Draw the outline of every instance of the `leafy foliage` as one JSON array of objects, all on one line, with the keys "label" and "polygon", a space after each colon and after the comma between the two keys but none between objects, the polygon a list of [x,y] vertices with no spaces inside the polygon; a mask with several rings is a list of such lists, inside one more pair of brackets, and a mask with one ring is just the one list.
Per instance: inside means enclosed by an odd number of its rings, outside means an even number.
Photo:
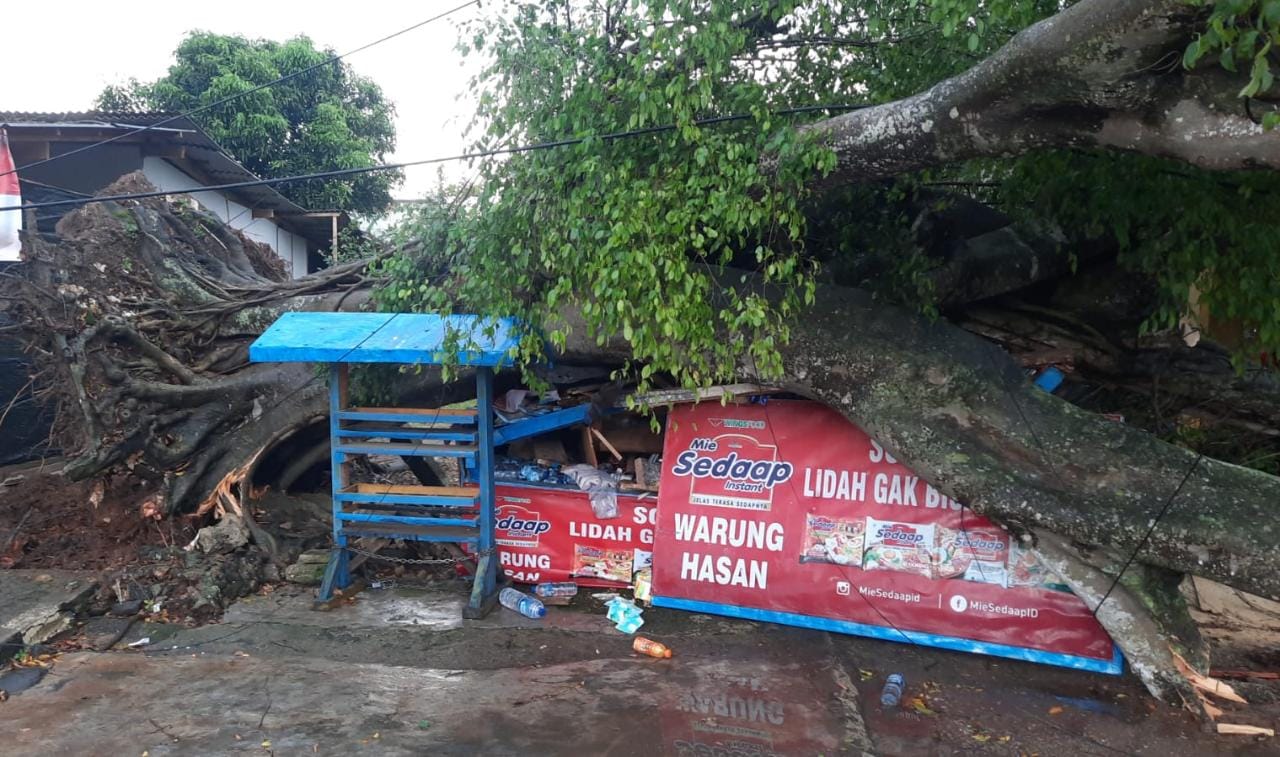
[{"label": "leafy foliage", "polygon": [[1158,329],[1175,325],[1185,309],[1193,286],[1200,303],[1219,320],[1238,320],[1244,327],[1240,344],[1241,356],[1255,357],[1280,345],[1280,304],[1275,283],[1280,280],[1280,211],[1274,199],[1280,195],[1280,176],[1261,172],[1225,176],[1158,159],[1136,156],[1059,151],[1014,162],[1003,190],[1007,196],[1030,198],[1021,211],[1052,220],[1087,237],[1110,236],[1120,244],[1120,262],[1154,276],[1166,298],[1149,325]]},{"label": "leafy foliage", "polygon": [[[395,146],[394,109],[374,82],[356,74],[341,60],[197,114],[196,119],[210,136],[256,174],[272,177],[381,164]],[[196,31],[187,36],[175,51],[176,61],[165,76],[149,84],[135,80],[105,88],[95,106],[106,111],[146,111],[185,112],[319,64],[334,54],[330,49],[317,49],[307,37],[298,37],[283,43]],[[380,212],[390,201],[389,189],[400,180],[398,172],[376,172],[345,180],[318,181],[281,186],[282,192],[306,208],[341,208],[366,213]]]},{"label": "leafy foliage", "polygon": [[[793,120],[773,116],[773,109],[813,103],[770,85],[780,79],[758,55],[756,28],[773,28],[793,7],[787,3],[751,13],[731,4],[674,2],[623,13],[626,4],[578,6],[549,2],[518,5],[510,18],[488,19],[472,29],[466,48],[491,59],[478,81],[477,149],[574,136],[587,138],[580,144],[480,165],[478,193],[449,235],[451,278],[447,287],[425,287],[412,280],[398,284],[396,305],[446,309],[456,301],[494,313],[518,315],[545,327],[553,343],[564,344],[569,326],[556,318],[564,306],[581,311],[591,333],[600,339],[619,333],[629,342],[643,380],[662,369],[691,385],[728,377],[744,354],[764,372],[781,370],[775,346],[788,335],[786,322],[813,294],[812,268],[804,259],[803,177],[831,165],[832,154],[796,133]],[[751,268],[776,296],[725,278],[718,270],[729,263]],[[670,124],[676,128],[613,141],[598,136],[623,129],[643,130]],[[699,118],[728,113],[749,115],[743,122],[699,127]],[[764,172],[758,160],[766,151],[778,156],[775,172]],[[526,347],[534,355],[540,342],[530,338]]]},{"label": "leafy foliage", "polygon": [[[380,298],[384,308],[448,310],[455,307],[523,317],[563,345],[569,325],[557,318],[566,307],[581,313],[592,336],[626,338],[643,380],[662,370],[690,386],[725,378],[746,360],[766,374],[780,370],[777,346],[789,337],[787,322],[802,313],[820,276],[835,275],[930,312],[929,260],[914,244],[904,198],[933,182],[981,184],[985,200],[1008,213],[1056,223],[1082,242],[1105,235],[1121,240],[1123,261],[1161,283],[1166,305],[1150,325],[1161,328],[1177,321],[1193,285],[1214,314],[1249,323],[1252,349],[1280,347],[1280,316],[1269,288],[1277,275],[1280,219],[1259,205],[1273,190],[1270,176],[1226,177],[1131,155],[1062,152],[964,163],[820,198],[809,197],[804,178],[831,166],[832,153],[804,138],[805,115],[781,116],[781,110],[827,104],[871,104],[904,98],[971,67],[1027,25],[1064,9],[1066,0],[855,0],[847,3],[660,0],[653,2],[536,0],[473,23],[463,36],[463,51],[488,61],[473,87],[477,102],[473,148],[482,150],[575,137],[583,142],[478,164],[474,193],[447,214],[425,216],[418,228],[434,253],[427,262],[392,259],[386,267],[394,282]],[[745,120],[699,126],[699,118],[745,113]],[[524,357],[536,357],[542,343],[529,339]],[[752,272],[748,279],[724,273],[724,267]],[[643,132],[623,138],[601,138],[627,129]],[[1242,2],[1264,14],[1265,2]]]},{"label": "leafy foliage", "polygon": [[[1240,90],[1239,97],[1250,98],[1266,93],[1272,89],[1274,82],[1272,63],[1277,45],[1280,45],[1280,0],[1185,0],[1190,4],[1208,9],[1208,17],[1204,33],[1187,46],[1183,59],[1184,66],[1191,68],[1208,56],[1216,55],[1218,63],[1224,68],[1233,72],[1246,65],[1250,74],[1248,83]],[[1280,124],[1280,113],[1273,111],[1264,114],[1263,123],[1268,129]]]}]

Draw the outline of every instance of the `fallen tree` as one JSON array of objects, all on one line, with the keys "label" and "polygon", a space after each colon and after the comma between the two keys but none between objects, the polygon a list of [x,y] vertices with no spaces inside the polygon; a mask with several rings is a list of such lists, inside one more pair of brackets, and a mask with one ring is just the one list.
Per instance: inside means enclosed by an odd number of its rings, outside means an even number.
[{"label": "fallen tree", "polygon": [[[1280,477],[1189,452],[1142,429],[1102,418],[1030,386],[1020,364],[972,330],[1026,353],[1044,348],[1070,352],[1079,368],[1143,393],[1148,376],[1195,406],[1212,399],[1215,412],[1263,434],[1276,431],[1277,395],[1270,377],[1224,370],[1225,353],[1174,346],[1153,350],[1135,340],[1142,313],[1126,322],[1133,339],[1110,340],[1083,328],[1070,339],[1054,319],[987,300],[1071,276],[1076,261],[1115,257],[1120,243],[1074,232],[1046,235],[992,211],[963,233],[950,228],[924,276],[948,317],[934,318],[836,280],[813,288],[808,266],[815,258],[834,268],[832,249],[806,249],[802,230],[813,205],[857,184],[973,158],[1018,154],[1039,148],[1091,146],[1143,151],[1220,170],[1273,164],[1274,136],[1222,104],[1230,72],[1170,68],[1205,17],[1181,3],[1083,1],[1015,35],[965,72],[910,96],[801,128],[763,126],[765,137],[692,130],[630,152],[597,143],[491,166],[473,218],[437,239],[434,226],[420,229],[435,246],[390,272],[355,263],[289,282],[262,251],[195,209],[154,200],[86,205],[63,220],[56,243],[28,238],[25,278],[7,282],[6,293],[34,351],[45,395],[59,403],[64,448],[78,451],[67,474],[82,477],[128,470],[154,483],[171,513],[203,512],[233,485],[243,498],[251,481],[283,483],[299,476],[295,466],[256,480],[253,471],[263,460],[314,459],[324,412],[324,384],[310,368],[247,365],[244,351],[251,338],[283,310],[356,308],[389,276],[387,307],[417,309],[445,303],[521,315],[555,334],[564,359],[699,384],[730,374],[774,383],[837,408],[938,488],[1043,548],[1046,560],[1068,572],[1086,600],[1114,577],[1115,561],[1100,565],[1079,556],[1093,549],[1128,555],[1155,569],[1202,575],[1252,593],[1279,597],[1280,532],[1272,527]],[[618,9],[601,22],[598,46],[573,47],[594,27],[566,24],[567,62],[599,67],[610,76],[574,78],[581,90],[537,89],[545,104],[512,99],[512,111],[486,114],[527,129],[534,118],[553,122],[572,94],[586,125],[622,105],[668,80],[676,121],[694,114],[682,94],[714,55],[701,58]],[[1162,655],[1168,618],[1134,624],[1142,586],[1120,587],[1117,608],[1098,613],[1158,695],[1200,709]],[[723,12],[733,50],[778,46],[807,19],[772,11],[772,27],[745,13]],[[457,386],[427,372],[421,382],[396,387],[429,405],[451,401]],[[1194,112],[1213,135],[1202,161],[1183,139],[1188,122],[1168,114]],[[514,24],[490,39],[523,54],[535,27]],[[634,67],[628,58],[642,41],[660,51],[653,68]],[[896,208],[893,191],[873,184],[885,207]],[[903,223],[920,233],[918,207]],[[602,94],[591,89],[595,80],[616,82]],[[1169,504],[1149,539],[1146,527]]]}]

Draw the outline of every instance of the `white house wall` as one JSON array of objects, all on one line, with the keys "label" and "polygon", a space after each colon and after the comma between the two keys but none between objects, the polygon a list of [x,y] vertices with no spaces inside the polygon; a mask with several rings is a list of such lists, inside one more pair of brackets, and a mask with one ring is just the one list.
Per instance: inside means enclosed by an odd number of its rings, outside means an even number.
[{"label": "white house wall", "polygon": [[[231,227],[242,232],[248,238],[267,245],[285,262],[294,278],[299,278],[307,273],[307,244],[306,239],[283,228],[270,219],[253,218],[251,209],[232,200],[226,193],[214,191],[194,191],[189,194],[197,203]],[[143,172],[147,179],[161,191],[187,191],[199,189],[202,185],[163,158],[151,156],[143,159]]]}]

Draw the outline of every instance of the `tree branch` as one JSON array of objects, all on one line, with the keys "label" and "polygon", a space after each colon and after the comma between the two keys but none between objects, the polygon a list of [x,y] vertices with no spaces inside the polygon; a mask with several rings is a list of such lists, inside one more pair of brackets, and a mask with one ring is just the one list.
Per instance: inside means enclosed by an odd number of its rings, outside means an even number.
[{"label": "tree branch", "polygon": [[931,167],[984,157],[1007,157],[1046,147],[1104,147],[1181,160],[1206,169],[1280,168],[1280,141],[1249,118],[1236,94],[1248,78],[1208,64],[1190,72],[1181,70],[1181,52],[1194,36],[1203,13],[1181,0],[1084,0],[1018,33],[1006,45],[964,73],[909,98],[837,116],[806,128],[818,132],[837,153],[837,166],[830,175],[814,178],[815,189],[876,180]]}]

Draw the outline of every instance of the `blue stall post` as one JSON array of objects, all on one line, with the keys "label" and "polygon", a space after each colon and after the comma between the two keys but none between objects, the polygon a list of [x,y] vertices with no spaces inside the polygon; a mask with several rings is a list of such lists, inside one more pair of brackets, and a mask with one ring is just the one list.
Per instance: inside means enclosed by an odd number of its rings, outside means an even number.
[{"label": "blue stall post", "polygon": [[480,493],[480,517],[477,556],[477,573],[469,602],[463,613],[464,618],[484,617],[492,608],[497,598],[497,558],[494,531],[496,516],[496,498],[494,478],[493,369],[486,367],[476,369],[477,403],[477,459],[476,472]]},{"label": "blue stall post", "polygon": [[331,469],[331,506],[333,518],[333,537],[334,543],[317,598],[317,605],[333,601],[335,589],[345,589],[350,585],[349,562],[347,539],[341,527],[341,494],[348,487],[349,477],[346,455],[338,449],[341,412],[348,406],[348,366],[343,363],[329,363],[329,382]]}]

